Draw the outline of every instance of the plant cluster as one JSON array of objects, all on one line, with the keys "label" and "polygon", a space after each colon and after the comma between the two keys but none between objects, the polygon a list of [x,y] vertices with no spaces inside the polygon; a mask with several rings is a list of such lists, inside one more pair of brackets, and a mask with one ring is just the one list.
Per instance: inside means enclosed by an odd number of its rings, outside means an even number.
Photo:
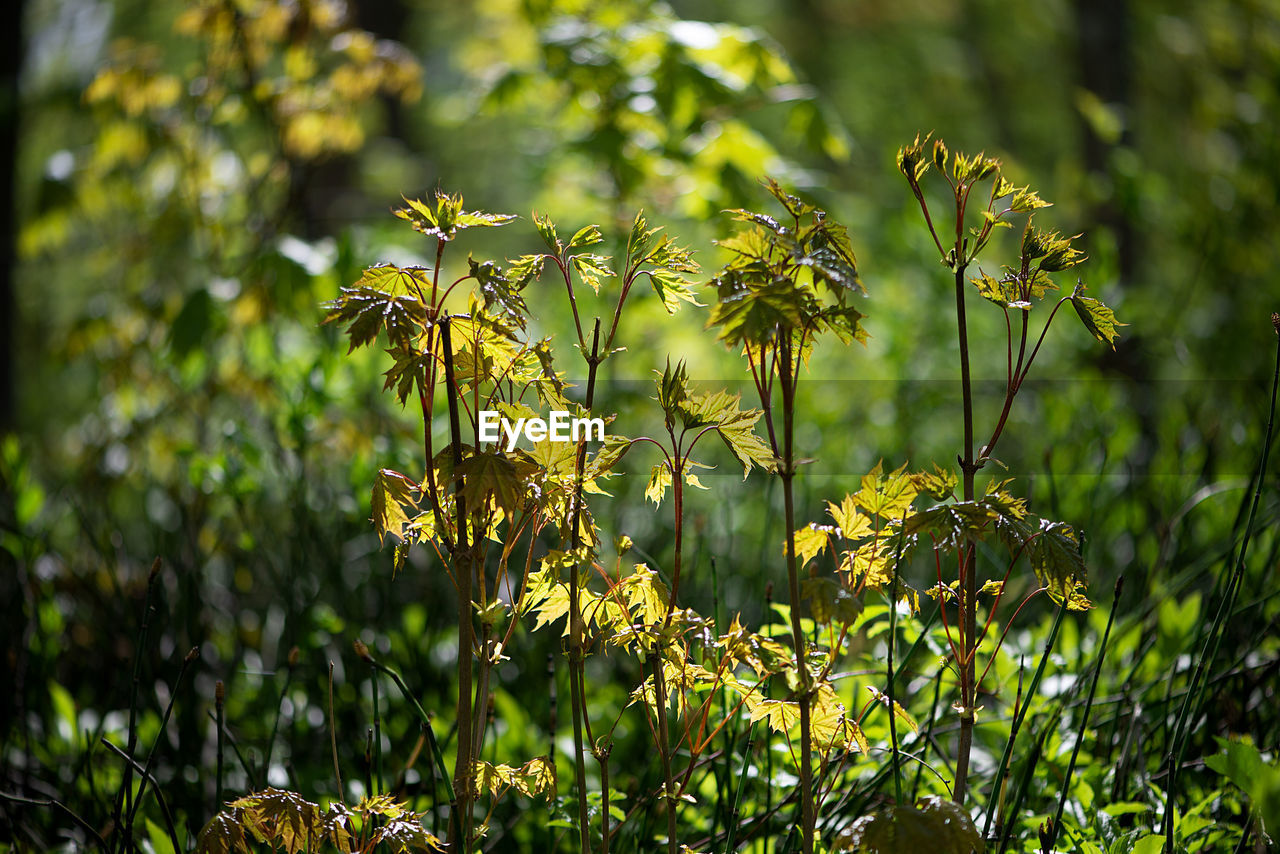
[{"label": "plant cluster", "polygon": [[[965,421],[959,472],[872,469],[858,490],[827,506],[833,524],[797,526],[793,484],[808,451],[795,445],[796,398],[802,370],[823,334],[848,342],[867,338],[854,299],[865,295],[849,236],[828,214],[767,181],[783,215],[736,209],[739,231],[719,243],[730,259],[710,283],[716,293],[706,326],[744,357],[760,406],[747,410],[734,394],[695,389],[683,363],[665,364],[655,383],[663,430],[658,436],[624,436],[612,414],[595,411],[600,370],[619,349],[620,321],[638,282],[647,280],[668,312],[699,305],[691,278],[700,271],[690,252],[637,214],[618,262],[594,251],[606,238],[591,224],[564,240],[550,219],[533,216],[542,249],[500,264],[468,257],[466,274],[443,282],[445,249],[466,229],[505,226],[515,217],[465,210],[460,195],[408,201],[394,213],[434,243],[434,266],[375,265],[328,306],[326,321],[345,325],[352,350],[383,340],[391,362],[384,388],[421,411],[423,470],[417,475],[382,468],[374,479],[371,508],[379,537],[394,539],[397,572],[414,545],[429,548],[457,591],[455,723],[447,738],[418,706],[439,770],[434,811],[447,806],[449,851],[480,847],[502,799],[545,797],[554,808],[562,788],[554,743],[544,755],[485,760],[496,670],[525,631],[559,630],[570,689],[573,827],[581,850],[608,850],[627,837],[644,846],[649,814],[661,816],[666,850],[687,850],[694,833],[716,849],[736,850],[782,809],[795,813],[792,844],[806,853],[823,847],[881,851],[896,832],[941,839],[934,825],[961,831],[943,850],[983,846],[967,812],[927,801],[916,811],[903,796],[898,725],[920,735],[920,726],[894,695],[907,655],[895,649],[903,620],[916,617],[922,595],[937,603],[914,645],[945,637],[943,664],[958,684],[953,802],[965,805],[978,693],[1005,637],[996,613],[1015,565],[1025,557],[1038,579],[1020,602],[1045,592],[1065,609],[1086,609],[1084,561],[1075,529],[1034,515],[1003,479],[975,489],[1057,308],[1070,301],[1095,337],[1111,342],[1117,325],[1111,312],[1077,286],[1052,309],[1034,346],[1028,348],[1031,303],[1057,287],[1052,277],[1084,260],[1069,238],[1036,229],[1032,213],[1046,204],[1031,190],[1007,183],[995,159],[950,154],[942,143],[916,140],[898,158],[944,262],[955,275]],[[785,626],[757,631],[681,602],[687,487],[703,488],[694,448],[714,433],[749,475],[759,469],[780,481],[784,510]],[[625,457],[647,453],[657,452],[644,494],[657,506],[671,493],[674,538],[669,565],[627,564],[631,543],[623,534],[613,544],[613,561],[587,496],[603,496]],[[974,446],[964,299],[969,288],[1001,307],[1008,323],[1009,377],[1004,405],[988,442]],[[875,749],[862,726],[871,707],[885,708],[898,810],[873,815],[838,832],[821,815],[860,775],[857,765]],[[549,409],[604,417],[611,430],[599,446],[546,439],[515,448],[481,441],[481,413],[495,410],[515,420]],[[866,623],[868,595],[887,600],[886,683],[868,686],[869,703],[854,715],[837,673]],[[529,303],[548,277],[563,289],[574,323],[574,354],[586,364],[586,387],[574,390],[565,381],[552,340],[534,337]],[[615,732],[629,716],[639,716],[650,734],[662,779],[638,796],[628,812],[610,761]],[[784,745],[797,789],[780,803],[745,811],[757,742],[771,763],[773,741]],[[641,677],[620,709],[589,702],[589,659],[602,654],[629,656]],[[966,274],[999,228],[1022,216],[1020,257],[999,276]],[[944,176],[954,196],[956,238],[944,245],[919,182],[932,165]],[[927,549],[937,582],[918,591],[902,577],[914,550]],[[416,704],[401,678],[357,640],[357,652]],[[986,206],[966,229],[970,193],[989,181]],[[978,583],[978,553],[1000,547],[992,578]],[[714,798],[710,827],[698,826],[709,811],[681,807]],[[256,814],[237,803],[219,826]],[[600,317],[587,312],[587,292],[609,309]],[[373,793],[384,796],[381,758]]]}]

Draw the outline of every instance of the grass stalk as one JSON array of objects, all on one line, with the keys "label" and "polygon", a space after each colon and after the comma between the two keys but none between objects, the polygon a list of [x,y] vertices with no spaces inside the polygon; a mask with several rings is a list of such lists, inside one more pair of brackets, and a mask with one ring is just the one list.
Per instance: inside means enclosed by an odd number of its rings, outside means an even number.
[{"label": "grass stalk", "polygon": [[[133,758],[137,745],[137,710],[141,676],[142,650],[146,645],[150,627],[150,617],[155,610],[154,601],[155,588],[161,565],[161,560],[158,556],[153,560],[148,576],[143,613],[135,648],[130,695],[126,753]],[[127,763],[122,779],[121,788],[116,797],[114,822],[117,827],[123,827],[122,817],[133,813],[133,766]],[[126,833],[119,838],[121,847],[132,843]]]},{"label": "grass stalk", "polygon": [[1046,852],[1052,852],[1054,844],[1061,827],[1061,821],[1078,757],[1085,735],[1093,702],[1105,659],[1106,651],[1110,633],[1114,622],[1123,585],[1123,573],[1117,580],[1114,588],[1112,605],[1099,649],[1097,666],[1094,671],[1065,778],[1061,785],[1059,801],[1054,819],[1048,830],[1048,842],[1045,848]]},{"label": "grass stalk", "polygon": [[457,812],[457,802],[444,759],[443,752],[432,727],[430,715],[426,712],[397,671],[373,657],[365,644],[357,639],[354,644],[356,653],[374,668],[388,676],[411,705],[418,717],[430,748],[436,770],[440,775],[446,788],[451,810]]},{"label": "grass stalk", "polygon": [[1244,573],[1248,548],[1253,534],[1256,515],[1265,482],[1274,429],[1277,395],[1280,385],[1280,313],[1273,313],[1270,318],[1277,336],[1270,404],[1253,494],[1238,555],[1198,663],[1179,713],[1173,739],[1166,758],[1167,781],[1166,806],[1163,822],[1167,849],[1173,851],[1173,818],[1176,807],[1177,778],[1188,736],[1187,726],[1199,716],[1209,681],[1200,684],[1210,671],[1216,658],[1225,630],[1226,619],[1233,611]]},{"label": "grass stalk", "polygon": [[992,794],[988,799],[988,808],[983,829],[983,837],[988,836],[995,813],[990,804],[1000,802],[999,791],[1007,774],[1017,736],[1043,676],[1067,609],[1064,603],[1058,610],[1046,641],[1036,670],[1024,696],[1024,700],[1017,712],[1011,725],[1010,735],[994,778],[994,786]]},{"label": "grass stalk", "polygon": [[373,712],[373,774],[374,786],[371,790],[374,795],[380,794],[384,791],[381,742],[381,723],[379,695],[378,674],[376,668],[371,668],[371,685]]},{"label": "grass stalk", "polygon": [[[1035,770],[1042,755],[1044,742],[1048,735],[1055,727],[1057,719],[1060,714],[1060,709],[1056,709],[1050,717],[1049,721],[1038,729],[1038,735],[1023,771],[1010,813],[1011,817],[1019,814],[1027,792],[1030,789]],[[1002,830],[996,854],[1004,854],[1010,841],[1013,827],[1016,822],[1012,819],[1005,824]]]},{"label": "grass stalk", "polygon": [[[193,647],[184,658],[162,717],[162,722],[145,764],[134,801],[126,819],[125,834],[127,838],[132,838],[132,830],[135,817],[144,796],[148,783],[152,779],[151,772],[160,743],[160,739],[166,731],[182,680],[189,665],[199,657],[198,647]],[[176,851],[181,849],[175,831],[170,837]]]},{"label": "grass stalk", "polygon": [[272,728],[267,744],[266,756],[264,760],[264,767],[269,778],[274,746],[279,729],[283,706],[300,653],[298,647],[293,646],[288,654],[285,678],[277,700]]},{"label": "grass stalk", "polygon": [[[171,842],[177,839],[176,826],[172,812],[164,797],[162,788],[152,776],[150,782],[152,787],[156,792],[157,802],[161,810],[162,819],[169,834]],[[140,778],[144,775],[144,769],[122,749],[118,747],[104,737],[99,742],[122,758],[131,770],[139,774]],[[137,846],[130,839],[127,843],[131,850],[137,850]]]},{"label": "grass stalk", "polygon": [[[342,780],[336,740],[336,727],[334,721],[333,684],[334,664],[330,660],[328,675],[328,707],[329,727],[331,739],[331,749],[334,768],[338,801],[345,804],[345,791]],[[221,701],[218,707],[219,713],[218,727],[219,737],[219,803],[221,803],[221,759],[222,729]],[[217,684],[221,694],[221,683]]]},{"label": "grass stalk", "polygon": [[735,851],[737,833],[741,817],[741,809],[748,776],[747,772],[751,759],[751,755],[754,744],[755,725],[751,724],[748,728],[747,739],[743,754],[742,768],[740,772],[728,823],[726,844],[724,848],[724,854],[731,854]]}]

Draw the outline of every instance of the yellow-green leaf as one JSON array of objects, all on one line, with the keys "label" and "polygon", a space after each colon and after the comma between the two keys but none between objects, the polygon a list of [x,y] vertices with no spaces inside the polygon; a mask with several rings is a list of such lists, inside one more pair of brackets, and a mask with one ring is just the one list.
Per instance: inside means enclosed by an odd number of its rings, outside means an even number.
[{"label": "yellow-green leaf", "polygon": [[1086,287],[1080,281],[1071,295],[1072,304],[1087,330],[1101,342],[1108,344],[1114,349],[1114,342],[1119,334],[1117,328],[1128,324],[1120,322],[1115,318],[1114,312],[1100,301],[1082,294]]},{"label": "yellow-green leaf", "polygon": [[389,532],[402,539],[404,535],[404,529],[409,523],[409,517],[406,508],[417,511],[417,505],[413,497],[418,488],[417,483],[397,472],[387,469],[381,469],[376,475],[371,498],[372,519],[381,543]]},{"label": "yellow-green leaf", "polygon": [[[801,569],[811,560],[823,551],[829,545],[829,537],[833,532],[830,526],[821,526],[811,523],[793,532],[794,545]],[[787,542],[783,542],[783,557],[786,557]]]},{"label": "yellow-green leaf", "polygon": [[655,465],[651,471],[651,475],[645,490],[645,497],[656,505],[659,505],[672,481],[672,474],[666,462]]}]

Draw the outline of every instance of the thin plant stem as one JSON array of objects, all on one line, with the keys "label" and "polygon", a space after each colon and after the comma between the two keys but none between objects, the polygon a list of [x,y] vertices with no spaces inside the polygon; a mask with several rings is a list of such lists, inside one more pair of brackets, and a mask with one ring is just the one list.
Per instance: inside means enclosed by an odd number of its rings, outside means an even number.
[{"label": "thin plant stem", "polygon": [[888,712],[893,772],[896,803],[902,803],[902,784],[894,704],[894,678],[893,655],[897,628],[896,623],[897,606],[896,593],[898,574],[898,567],[895,561],[893,573],[893,580],[890,592],[890,625],[887,643],[886,665]]},{"label": "thin plant stem", "polygon": [[748,728],[747,739],[743,754],[743,762],[733,802],[727,830],[727,838],[724,850],[725,854],[731,854],[735,850],[736,838],[741,816],[741,808],[745,791],[749,765],[754,744],[755,725],[751,724]]},{"label": "thin plant stem", "polygon": [[[464,479],[460,476],[455,480],[455,499],[457,526],[454,551],[452,555],[458,592],[457,613],[457,706],[456,710],[457,748],[453,786],[458,808],[450,823],[450,839],[453,849],[467,854],[471,851],[472,763],[472,615],[472,581],[475,570],[475,557],[469,545],[468,526]],[[462,445],[458,405],[459,391],[455,382],[449,317],[445,317],[440,324],[453,461],[456,472],[462,462]]]},{"label": "thin plant stem", "polygon": [[[956,780],[952,799],[962,806],[966,801],[968,769],[973,738],[976,670],[976,605],[977,593],[976,570],[976,549],[970,544],[961,547],[961,658],[957,663],[960,671],[961,708],[957,749]],[[965,297],[965,266],[958,263],[955,273],[955,291],[962,392],[964,444],[960,462],[963,486],[963,501],[974,501],[976,468],[973,457],[973,407]],[[961,258],[962,247],[958,236],[955,257]],[[957,220],[959,229],[963,212],[959,210]]]},{"label": "thin plant stem", "polygon": [[[576,784],[580,846],[581,854],[588,854],[591,850],[585,767],[584,720],[588,714],[585,699],[585,652],[584,629],[579,598],[579,567],[575,565],[570,568],[570,593],[569,624],[571,714],[573,722],[575,784]],[[571,551],[576,555],[581,546],[581,511],[586,452],[585,436],[579,443],[576,454],[574,496],[570,525]],[[597,372],[600,361],[599,350],[600,322],[597,317],[594,327],[591,351],[588,357],[588,377],[585,408],[589,412],[593,406]],[[573,289],[566,270],[565,276],[571,302],[573,306]],[[578,334],[585,354],[585,344],[579,324]],[[577,325],[576,304],[574,312]]]},{"label": "thin plant stem", "polygon": [[[923,745],[922,756],[927,756],[929,739],[931,739],[936,719],[936,713],[941,694],[942,676],[945,671],[945,667],[940,667],[934,679],[934,692],[929,715],[920,740]],[[917,764],[917,769],[912,788],[912,802],[916,801],[922,776],[926,763],[922,761]]]},{"label": "thin plant stem", "polygon": [[801,752],[799,758],[801,837],[803,854],[813,854],[816,819],[812,791],[811,682],[805,655],[805,640],[800,623],[800,594],[795,540],[794,479],[794,454],[793,447],[796,368],[793,364],[791,335],[779,330],[776,346],[780,357],[779,373],[783,407],[783,437],[781,458],[786,544],[786,554],[791,624],[798,681]]},{"label": "thin plant stem", "polygon": [[601,854],[608,854],[609,850],[611,833],[610,824],[611,817],[610,812],[609,756],[611,752],[611,746],[607,745],[595,749],[594,752],[601,771],[601,794],[602,808],[601,813],[602,831],[601,835],[602,843]]},{"label": "thin plant stem", "polygon": [[[332,757],[333,759],[338,800],[345,803],[345,791],[342,780],[338,756],[333,706],[333,684],[334,664],[330,660],[328,678],[328,710]],[[222,723],[222,706],[220,701],[218,707],[219,761],[219,803],[221,803],[221,749],[223,728]],[[218,683],[219,695],[221,692],[221,683]]]},{"label": "thin plant stem", "polygon": [[373,753],[374,749],[374,727],[368,727],[366,731],[366,748],[364,754],[364,769],[365,773],[364,786],[366,792],[374,792],[374,757]]},{"label": "thin plant stem", "polygon": [[655,712],[660,762],[662,766],[664,791],[663,798],[667,823],[667,847],[669,854],[674,854],[677,850],[674,779],[671,765],[670,744],[667,716],[668,697],[666,691],[663,657],[655,652],[650,654],[649,661],[653,674],[655,689]]},{"label": "thin plant stem", "polygon": [[[555,759],[556,755],[555,743],[558,724],[558,701],[554,653],[548,653],[546,660],[546,674],[549,687],[548,710],[548,729],[547,760],[554,771],[556,763]],[[547,851],[553,854],[556,848],[556,831],[549,823],[555,819],[555,812],[558,795],[553,786],[547,809]],[[552,781],[558,780],[558,775],[553,772]]]},{"label": "thin plant stem", "polygon": [[[773,813],[772,767],[771,730],[766,726],[764,730],[765,773],[764,781],[765,785],[765,815],[769,817]],[[773,621],[772,617],[773,609],[773,582],[766,582],[765,597],[766,605],[764,631],[768,631]],[[762,824],[763,850],[768,851],[769,845],[769,827],[767,821]],[[765,695],[769,692],[766,684]]]}]

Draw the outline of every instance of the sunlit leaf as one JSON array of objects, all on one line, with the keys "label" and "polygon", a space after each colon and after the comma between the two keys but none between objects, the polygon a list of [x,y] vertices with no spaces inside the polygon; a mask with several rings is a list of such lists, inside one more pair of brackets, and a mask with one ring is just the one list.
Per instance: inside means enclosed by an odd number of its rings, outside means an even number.
[{"label": "sunlit leaf", "polygon": [[661,300],[668,313],[674,315],[679,309],[682,302],[695,306],[702,306],[691,289],[689,281],[679,274],[665,270],[646,271],[655,292]]},{"label": "sunlit leaf", "polygon": [[368,286],[361,285],[353,288],[342,288],[339,298],[324,305],[328,310],[324,323],[339,322],[347,325],[350,342],[349,352],[373,342],[380,331],[385,330],[393,346],[411,350],[413,340],[424,330],[427,319],[427,311],[416,296],[400,295]]},{"label": "sunlit leaf", "polygon": [[490,496],[496,504],[509,514],[519,509],[524,504],[524,488],[515,464],[503,454],[490,451],[473,454],[456,467],[456,476],[462,478],[463,487],[462,492],[470,508],[480,508]]},{"label": "sunlit leaf", "polygon": [[488,227],[505,225],[515,219],[514,215],[492,214],[479,211],[467,212],[462,210],[462,196],[457,194],[452,195],[437,191],[435,211],[431,209],[430,205],[419,200],[405,199],[406,206],[392,210],[396,216],[409,222],[415,231],[444,240],[452,240],[460,229],[479,226]]},{"label": "sunlit leaf", "polygon": [[669,592],[656,573],[643,564],[636,564],[633,573],[621,582],[622,590],[629,608],[645,625],[653,625],[666,618],[669,607]]},{"label": "sunlit leaf", "polygon": [[616,275],[608,266],[610,259],[604,256],[583,253],[572,257],[572,265],[582,279],[594,292],[598,293],[601,285],[601,279]]},{"label": "sunlit leaf", "polygon": [[1076,287],[1071,296],[1072,304],[1088,331],[1101,342],[1108,344],[1114,349],[1114,343],[1119,334],[1117,327],[1129,325],[1119,322],[1111,309],[1098,300],[1083,295],[1085,287],[1081,281]]},{"label": "sunlit leaf", "polygon": [[397,400],[404,406],[410,394],[416,386],[419,394],[426,394],[428,371],[432,362],[432,355],[410,347],[397,346],[388,349],[387,353],[393,358],[393,365],[385,373],[384,390],[394,389]]},{"label": "sunlit leaf", "polygon": [[223,811],[217,814],[203,827],[198,836],[196,848],[197,854],[250,854],[251,849],[243,827],[235,814]]},{"label": "sunlit leaf", "polygon": [[1012,308],[1026,311],[1031,309],[1032,305],[1029,301],[1023,299],[1018,282],[1014,279],[1009,278],[998,280],[989,275],[984,274],[971,279],[981,296],[990,301],[1003,307]]},{"label": "sunlit leaf", "polygon": [[570,250],[579,249],[602,243],[604,239],[596,225],[589,225],[584,227],[574,234],[567,247]]},{"label": "sunlit leaf", "polygon": [[380,469],[375,477],[371,500],[372,520],[380,540],[384,541],[388,532],[402,538],[404,529],[409,522],[410,511],[416,513],[418,508],[414,496],[418,489],[418,484],[400,473],[387,469]]},{"label": "sunlit leaf", "polygon": [[471,275],[476,281],[484,301],[486,309],[502,315],[517,326],[523,326],[527,310],[520,291],[528,279],[510,280],[493,261],[478,262],[469,256],[468,261]]},{"label": "sunlit leaf", "polygon": [[[811,523],[793,532],[793,540],[798,561],[798,568],[802,568],[828,546],[830,536],[835,532],[827,526],[819,526]],[[788,543],[784,540],[783,547],[784,558]]]},{"label": "sunlit leaf", "polygon": [[786,734],[799,720],[800,712],[798,703],[790,701],[767,699],[762,699],[753,704],[748,702],[750,709],[750,719],[753,723],[763,719],[773,731]]},{"label": "sunlit leaf", "polygon": [[853,495],[846,495],[839,506],[828,501],[828,511],[839,528],[839,535],[848,540],[858,540],[870,535],[875,531],[872,518],[860,512],[855,499]]},{"label": "sunlit leaf", "polygon": [[1075,531],[1064,523],[1040,520],[1040,529],[1031,541],[1030,550],[1031,563],[1040,582],[1048,591],[1052,598],[1074,610],[1082,610],[1091,606],[1079,591],[1088,576]]},{"label": "sunlit leaf", "polygon": [[556,227],[549,217],[535,212],[533,218],[536,230],[543,240],[549,252],[558,256],[564,248],[558,237]]},{"label": "sunlit leaf", "polygon": [[984,502],[947,502],[920,511],[907,518],[903,531],[908,534],[928,534],[941,546],[954,549],[965,543],[982,539],[999,515]]},{"label": "sunlit leaf", "polygon": [[663,462],[654,466],[645,490],[645,497],[656,505],[659,505],[672,481],[672,473],[667,463]]},{"label": "sunlit leaf", "polygon": [[861,478],[861,489],[852,495],[854,503],[870,514],[892,521],[897,521],[903,518],[918,494],[918,490],[911,476],[907,473],[905,464],[892,472],[883,474],[879,463],[873,470]]},{"label": "sunlit leaf", "polygon": [[441,841],[422,826],[421,818],[416,816],[411,819],[394,819],[377,828],[372,835],[370,843],[377,850],[384,850],[399,854],[433,854],[433,852],[443,852],[447,849]]},{"label": "sunlit leaf", "polygon": [[952,495],[958,483],[958,478],[954,471],[942,468],[934,463],[932,472],[918,472],[910,475],[913,482],[919,492],[926,494],[936,500],[942,500]]}]

